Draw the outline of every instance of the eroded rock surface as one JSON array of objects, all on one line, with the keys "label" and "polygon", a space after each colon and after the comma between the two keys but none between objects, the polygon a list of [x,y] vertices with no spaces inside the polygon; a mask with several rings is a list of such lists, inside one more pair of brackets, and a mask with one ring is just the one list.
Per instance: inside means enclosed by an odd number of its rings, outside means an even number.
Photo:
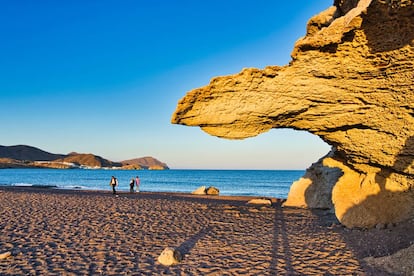
[{"label": "eroded rock surface", "polygon": [[[379,223],[398,222],[414,215],[414,206],[414,0],[336,0],[334,6],[310,19],[305,37],[298,40],[293,50],[291,64],[281,67],[273,66],[262,69],[246,69],[238,74],[214,78],[207,86],[190,91],[178,104],[171,122],[192,126],[199,126],[208,134],[231,139],[239,139],[255,136],[274,128],[290,128],[308,131],[320,137],[333,148],[333,155],[321,160],[322,165],[311,167],[312,173],[325,173],[329,168],[340,169],[342,174],[333,185],[332,202],[338,219],[347,226],[371,227]],[[303,201],[298,206],[312,207],[310,198],[318,196],[319,189],[309,192],[317,184],[304,181],[307,186],[302,189]]]}]

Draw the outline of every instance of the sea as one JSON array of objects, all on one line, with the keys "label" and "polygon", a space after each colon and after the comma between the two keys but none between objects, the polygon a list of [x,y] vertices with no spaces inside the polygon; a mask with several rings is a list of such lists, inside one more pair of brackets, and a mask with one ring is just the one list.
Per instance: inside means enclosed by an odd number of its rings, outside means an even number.
[{"label": "sea", "polygon": [[286,198],[292,183],[304,175],[305,170],[188,170],[180,170],[176,169],[164,170],[120,170],[86,169],[0,169],[0,185],[13,186],[34,186],[49,187],[61,189],[100,190],[111,190],[109,183],[112,175],[118,178],[119,185],[117,189],[121,191],[129,191],[129,179],[139,176],[141,180],[140,191],[159,192],[180,192],[189,193],[195,190],[201,186],[213,186],[219,189],[220,195],[251,196]]}]

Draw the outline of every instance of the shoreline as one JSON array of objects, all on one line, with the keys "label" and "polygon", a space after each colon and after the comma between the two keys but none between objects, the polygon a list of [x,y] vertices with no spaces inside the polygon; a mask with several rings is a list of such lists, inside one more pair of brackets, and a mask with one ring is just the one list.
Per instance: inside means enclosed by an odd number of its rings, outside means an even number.
[{"label": "shoreline", "polygon": [[286,171],[272,170],[183,170],[149,171],[144,171],[131,173],[130,171],[120,171],[115,174],[105,170],[52,170],[47,174],[42,170],[34,170],[24,169],[24,171],[9,170],[0,176],[0,185],[21,186],[39,185],[56,186],[60,189],[71,189],[100,190],[104,191],[110,189],[109,182],[112,175],[116,176],[119,182],[118,190],[129,191],[129,184],[131,177],[140,176],[141,180],[141,191],[190,193],[203,186],[209,187],[212,186],[217,187],[220,191],[220,195],[239,196],[259,196],[268,197],[287,198],[290,185],[303,175],[303,171],[293,170]]},{"label": "shoreline", "polygon": [[[412,231],[414,223],[397,225],[393,229],[351,230],[339,225],[333,214],[323,210],[309,210],[290,208],[281,208],[282,199],[272,198],[273,206],[247,205],[247,200],[258,197],[244,196],[217,196],[162,192],[142,192],[131,194],[122,191],[117,197],[109,191],[47,189],[41,188],[0,186],[0,226],[2,233],[0,244],[0,253],[11,252],[11,257],[0,261],[0,275],[43,274],[133,274],[158,275],[162,274],[185,275],[284,275],[288,274],[377,275],[388,275],[384,271],[368,266],[364,258],[371,256],[377,257],[391,254],[410,245],[414,238]],[[178,247],[184,258],[178,265],[167,267],[158,263],[157,258],[166,246]]]},{"label": "shoreline", "polygon": [[131,193],[127,191],[117,191],[116,195],[112,195],[112,190],[71,189],[46,186],[0,186],[0,193],[4,190],[8,190],[13,192],[34,193],[46,193],[78,196],[76,195],[93,196],[104,196],[137,199],[141,198],[154,199],[171,199],[190,200],[209,201],[213,203],[220,202],[222,203],[227,202],[239,205],[247,204],[247,202],[253,199],[257,199],[257,198],[270,200],[274,206],[280,207],[287,199],[280,198],[249,195],[201,195],[183,192],[143,191]]},{"label": "shoreline", "polygon": [[[158,191],[142,191],[131,193],[125,188],[122,190],[117,190],[117,194],[126,194],[130,195],[137,194],[163,194],[168,195],[168,194],[187,197],[189,196],[194,197],[198,196],[208,198],[226,199],[239,198],[239,200],[247,200],[255,198],[264,198],[272,200],[272,202],[280,201],[284,202],[287,199],[281,197],[279,198],[270,196],[252,195],[231,195],[227,194],[211,195],[197,195],[190,192],[186,192]],[[2,188],[7,189],[26,190],[24,189],[33,190],[39,189],[44,190],[69,191],[91,192],[104,193],[102,194],[108,193],[112,194],[112,190],[110,188],[106,189],[88,189],[87,187],[77,186],[71,188],[69,187],[60,187],[56,185],[23,184],[16,185],[12,185],[0,184],[0,191]]]}]

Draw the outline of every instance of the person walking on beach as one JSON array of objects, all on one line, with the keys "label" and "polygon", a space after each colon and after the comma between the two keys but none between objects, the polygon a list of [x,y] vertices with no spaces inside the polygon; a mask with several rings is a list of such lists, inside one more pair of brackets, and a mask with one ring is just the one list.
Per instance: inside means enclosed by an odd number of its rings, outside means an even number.
[{"label": "person walking on beach", "polygon": [[116,189],[114,188],[118,185],[118,181],[116,177],[112,176],[111,178],[110,185],[112,188],[113,194],[116,194]]},{"label": "person walking on beach", "polygon": [[135,183],[136,187],[136,191],[139,192],[140,180],[141,179],[137,176],[136,175]]},{"label": "person walking on beach", "polygon": [[134,191],[134,186],[135,182],[134,178],[131,178],[130,183],[130,193],[133,193]]}]

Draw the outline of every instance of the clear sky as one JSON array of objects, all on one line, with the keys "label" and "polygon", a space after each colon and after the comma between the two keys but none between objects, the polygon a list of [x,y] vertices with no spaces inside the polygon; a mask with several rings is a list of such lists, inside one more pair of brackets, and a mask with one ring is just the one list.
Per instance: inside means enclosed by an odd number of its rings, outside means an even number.
[{"label": "clear sky", "polygon": [[255,1],[237,0],[121,0],[93,0],[47,1],[19,0],[0,2],[0,145],[31,145],[53,153],[68,153],[72,151],[96,154],[114,161],[146,156],[152,156],[166,163],[172,168],[229,169],[304,169],[328,152],[330,147],[317,137],[305,132],[275,129],[256,137],[238,141],[231,141],[210,136],[196,127],[173,125],[169,121],[179,99],[192,89],[208,84],[212,77],[237,73],[244,67],[263,68],[268,65],[287,65],[295,41],[305,34],[307,19],[332,5],[333,0],[291,1],[259,0]]}]

